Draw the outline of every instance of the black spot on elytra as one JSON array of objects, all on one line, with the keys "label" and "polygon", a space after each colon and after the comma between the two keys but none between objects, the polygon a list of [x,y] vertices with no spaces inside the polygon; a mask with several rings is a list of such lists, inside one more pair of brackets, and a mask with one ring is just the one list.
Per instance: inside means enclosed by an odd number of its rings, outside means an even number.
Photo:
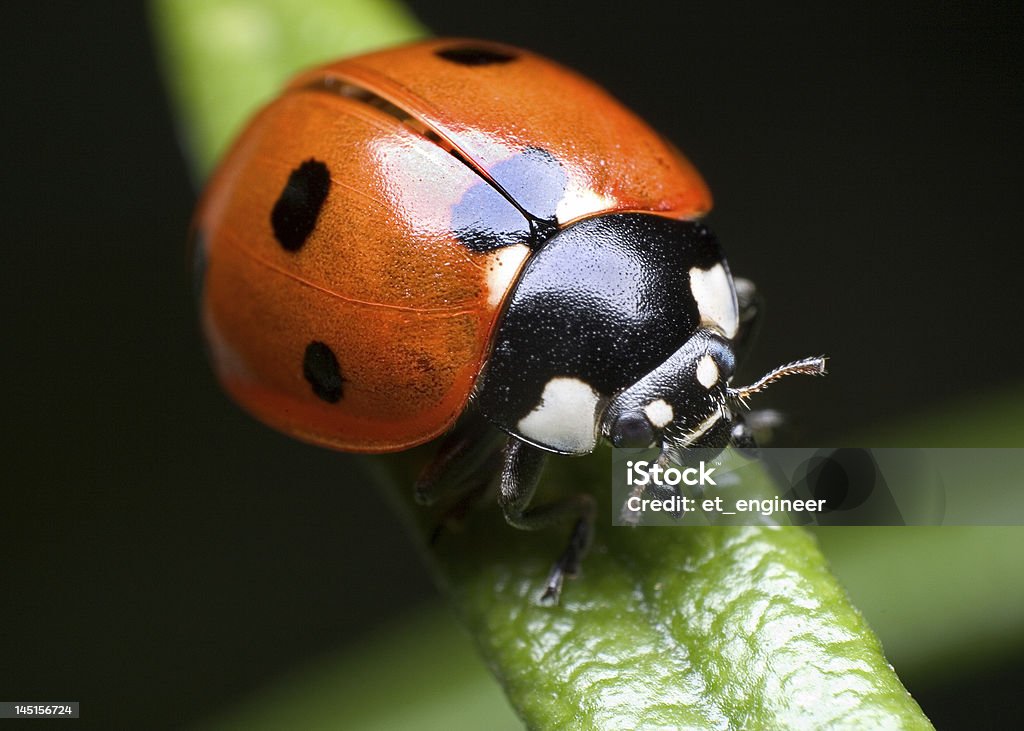
[{"label": "black spot on elytra", "polygon": [[323,400],[333,404],[337,402],[343,397],[343,384],[345,380],[342,376],[336,356],[330,348],[322,342],[313,341],[306,347],[303,360],[303,374],[306,380],[311,384],[314,394]]},{"label": "black spot on elytra", "polygon": [[325,163],[311,158],[292,171],[271,213],[271,222],[275,237],[284,249],[293,252],[300,250],[310,233],[314,230],[320,212],[328,194],[330,182],[330,173]]},{"label": "black spot on elytra", "polygon": [[439,57],[454,63],[466,66],[482,66],[507,63],[516,59],[517,55],[504,51],[491,48],[472,46],[458,46],[436,50],[435,54]]},{"label": "black spot on elytra", "polygon": [[190,243],[191,251],[192,279],[193,293],[197,306],[201,307],[203,298],[207,267],[207,243],[205,234],[200,228],[193,232]]}]

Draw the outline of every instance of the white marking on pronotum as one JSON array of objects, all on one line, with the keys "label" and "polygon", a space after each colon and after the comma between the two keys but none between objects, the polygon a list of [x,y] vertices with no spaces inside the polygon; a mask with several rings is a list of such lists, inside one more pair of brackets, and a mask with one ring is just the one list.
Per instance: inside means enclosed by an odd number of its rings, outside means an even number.
[{"label": "white marking on pronotum", "polygon": [[574,377],[557,377],[551,379],[545,386],[540,402],[532,412],[518,422],[518,427],[523,436],[536,443],[559,451],[582,454],[592,451],[596,445],[596,414],[600,396],[590,385]]},{"label": "white marking on pronotum", "polygon": [[696,368],[696,378],[705,388],[710,390],[718,383],[719,377],[719,371],[716,363],[710,354],[705,354],[699,361]]},{"label": "white marking on pronotum", "polygon": [[686,434],[684,446],[691,444],[702,436],[724,416],[723,411],[718,409],[701,422],[694,430]]},{"label": "white marking on pronotum", "polygon": [[515,280],[523,264],[531,252],[528,246],[518,244],[499,248],[487,255],[485,265],[488,269],[486,278],[487,284],[488,305],[492,307],[498,307]]},{"label": "white marking on pronotum", "polygon": [[672,421],[674,417],[674,413],[671,405],[662,399],[658,399],[647,404],[644,410],[647,417],[651,424],[658,428],[663,428]]},{"label": "white marking on pronotum", "polygon": [[718,328],[725,337],[732,339],[738,331],[739,320],[736,294],[729,275],[721,262],[705,271],[695,267],[689,270],[691,292],[698,306],[702,325]]},{"label": "white marking on pronotum", "polygon": [[570,180],[566,190],[556,207],[556,218],[561,223],[567,222],[592,213],[595,211],[610,210],[616,205],[617,201],[610,197],[597,192],[586,185],[582,186],[576,184]]}]

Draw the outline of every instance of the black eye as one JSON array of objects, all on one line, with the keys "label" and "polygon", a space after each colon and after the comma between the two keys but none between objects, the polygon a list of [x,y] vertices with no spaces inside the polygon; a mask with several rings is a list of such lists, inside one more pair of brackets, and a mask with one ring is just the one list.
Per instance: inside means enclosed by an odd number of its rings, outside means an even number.
[{"label": "black eye", "polygon": [[619,417],[612,426],[610,437],[613,447],[626,448],[642,448],[651,446],[655,439],[654,431],[649,421],[641,412],[627,412]]}]

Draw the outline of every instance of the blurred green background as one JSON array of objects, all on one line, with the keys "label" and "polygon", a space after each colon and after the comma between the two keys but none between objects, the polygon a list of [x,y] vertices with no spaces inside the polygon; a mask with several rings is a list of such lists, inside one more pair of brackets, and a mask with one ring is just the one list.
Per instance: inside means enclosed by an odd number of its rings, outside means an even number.
[{"label": "blurred green background", "polygon": [[[86,725],[158,728],[224,718],[243,727],[283,701],[347,708],[353,728],[411,724],[471,728],[496,719],[504,701],[439,603],[410,543],[383,498],[367,487],[359,460],[291,442],[246,418],[222,396],[203,360],[190,299],[182,244],[195,193],[176,132],[143,5],[5,9],[8,262],[3,291],[7,301],[5,499],[0,519],[0,695],[10,700],[81,700]],[[762,399],[792,416],[783,444],[1017,445],[1022,404],[1017,199],[1022,190],[1020,12],[995,5],[867,4],[792,10],[653,2],[634,14],[589,12],[532,1],[501,8],[461,2],[408,4],[435,33],[489,38],[529,46],[598,80],[683,148],[709,181],[718,203],[711,219],[737,273],[755,278],[768,300],[765,328],[741,378],[807,352],[827,352],[833,359],[828,380],[780,386]],[[939,728],[1006,726],[1018,716],[1012,695],[1024,680],[1020,529],[836,529],[820,535],[837,573],[874,626],[904,682]],[[420,710],[401,717],[399,699]]]}]

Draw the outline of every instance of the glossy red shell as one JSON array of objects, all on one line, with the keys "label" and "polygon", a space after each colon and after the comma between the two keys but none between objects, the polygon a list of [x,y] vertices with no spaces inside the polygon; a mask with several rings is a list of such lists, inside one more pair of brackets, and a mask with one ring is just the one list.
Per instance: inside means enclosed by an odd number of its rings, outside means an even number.
[{"label": "glossy red shell", "polygon": [[[217,375],[233,398],[262,421],[307,441],[348,451],[395,451],[428,441],[448,429],[465,407],[486,357],[502,304],[530,250],[528,239],[488,251],[474,250],[457,233],[452,216],[471,188],[487,198],[486,210],[518,215],[493,185],[513,191],[525,181],[507,181],[502,163],[531,150],[541,150],[559,165],[564,185],[544,204],[562,226],[578,218],[614,210],[651,211],[678,218],[696,218],[711,208],[708,189],[689,163],[638,118],[589,81],[545,59],[516,48],[444,38],[353,58],[303,73],[252,120],[214,174],[193,224],[206,266],[201,289],[202,320]],[[270,215],[292,171],[311,158],[325,163],[331,180],[313,231],[297,251],[286,250],[275,237]],[[303,371],[303,354],[311,342],[325,343],[337,357],[342,397],[331,403],[316,395]],[[497,63],[456,63],[437,52],[474,48],[509,58]]]}]

